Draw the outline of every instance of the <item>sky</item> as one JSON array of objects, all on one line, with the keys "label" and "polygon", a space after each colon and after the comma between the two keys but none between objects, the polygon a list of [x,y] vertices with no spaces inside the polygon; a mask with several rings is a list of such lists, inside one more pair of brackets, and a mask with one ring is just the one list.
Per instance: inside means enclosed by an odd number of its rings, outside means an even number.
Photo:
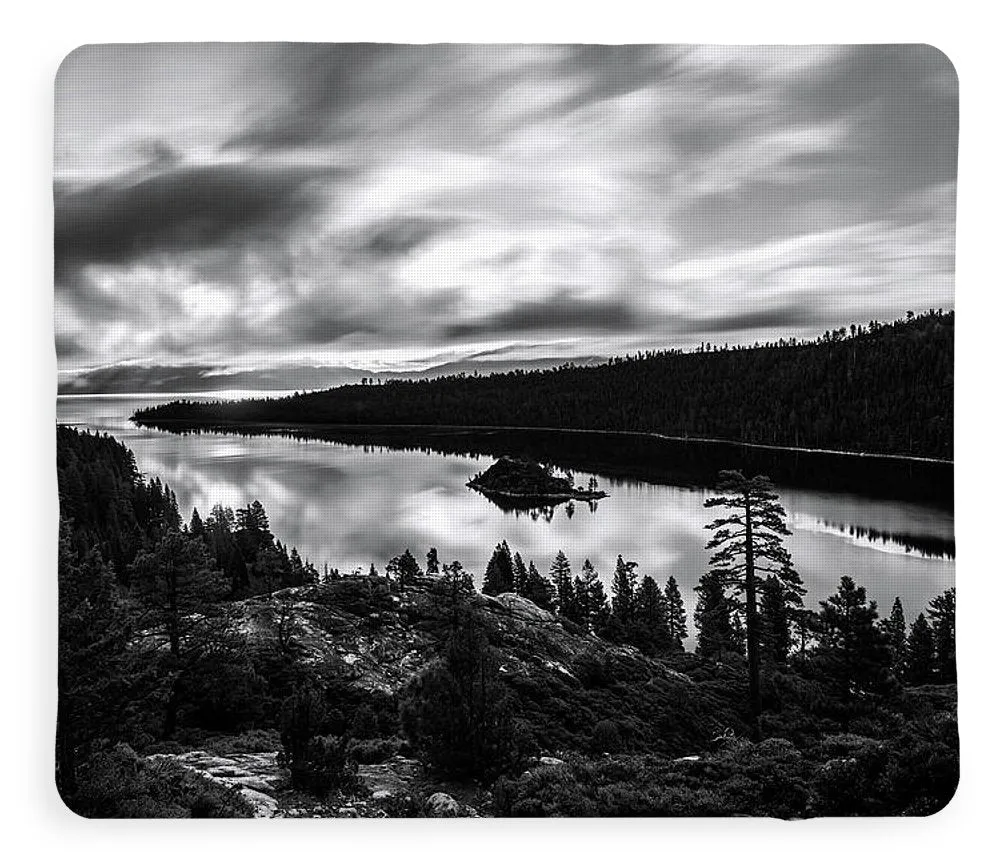
[{"label": "sky", "polygon": [[356,378],[354,373],[538,366],[645,350],[814,336],[827,329],[953,305],[958,83],[949,59],[930,46],[714,46],[247,44],[86,45],[67,56],[56,78],[54,135],[55,335],[62,392],[201,390],[228,387],[316,387]]}]

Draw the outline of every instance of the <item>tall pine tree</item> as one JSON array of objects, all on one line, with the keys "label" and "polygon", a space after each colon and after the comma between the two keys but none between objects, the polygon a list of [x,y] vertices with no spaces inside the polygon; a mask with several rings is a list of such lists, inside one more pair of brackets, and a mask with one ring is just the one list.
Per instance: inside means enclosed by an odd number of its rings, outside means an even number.
[{"label": "tall pine tree", "polygon": [[707,658],[718,660],[725,654],[739,651],[734,635],[732,611],[733,603],[727,594],[724,576],[714,571],[710,571],[701,577],[696,591],[698,598],[694,618],[698,633],[696,648],[698,654]]},{"label": "tall pine tree", "polygon": [[635,613],[635,600],[637,584],[636,572],[638,567],[636,562],[625,562],[619,553],[612,583],[612,597],[611,604],[612,616],[616,622],[617,627],[626,631],[633,621]]},{"label": "tall pine tree", "polygon": [[556,603],[559,615],[574,621],[578,620],[580,614],[577,610],[573,582],[571,564],[561,549],[557,554],[550,568],[550,577],[555,590]]},{"label": "tall pine tree", "polygon": [[883,630],[878,626],[877,604],[867,599],[866,589],[845,574],[841,579],[838,591],[826,600],[820,602],[822,630],[820,638],[820,662],[830,678],[838,685],[844,698],[870,691],[877,687],[890,663],[890,657]]},{"label": "tall pine tree", "polygon": [[706,508],[723,508],[727,513],[706,526],[714,535],[706,546],[712,553],[709,563],[725,586],[736,590],[742,597],[741,607],[747,635],[748,680],[751,710],[755,723],[761,714],[760,669],[761,633],[759,602],[761,577],[774,576],[783,594],[801,596],[803,589],[783,540],[791,534],[785,523],[785,512],[769,480],[764,475],[748,479],[737,471],[725,470],[720,473],[717,488],[721,495],[708,498],[705,503]]},{"label": "tall pine tree", "polygon": [[906,677],[908,682],[913,685],[923,685],[933,681],[935,673],[934,666],[934,634],[924,614],[920,613],[911,627],[907,642],[906,661]]},{"label": "tall pine tree", "polygon": [[897,679],[903,679],[905,675],[907,635],[907,625],[901,601],[897,595],[893,603],[889,617],[882,621],[882,628],[885,635],[890,657],[891,668]]},{"label": "tall pine tree", "polygon": [[938,680],[943,683],[954,683],[957,677],[955,643],[956,595],[953,587],[931,600],[928,606],[928,615],[934,635],[935,667]]},{"label": "tall pine tree", "polygon": [[514,591],[521,595],[525,595],[528,587],[528,570],[519,552],[514,554],[513,564],[514,584]]},{"label": "tall pine tree", "polygon": [[[522,582],[523,589],[520,594],[545,610],[555,611],[557,607],[557,598],[555,588],[550,580],[545,576],[540,574],[532,562],[526,572]],[[519,570],[515,561],[515,577]],[[523,561],[520,562],[520,569],[524,568]]]},{"label": "tall pine tree", "polygon": [[669,651],[683,651],[683,640],[688,636],[686,613],[683,601],[674,575],[670,575],[664,593],[664,622]]},{"label": "tall pine tree", "polygon": [[574,579],[574,592],[576,600],[576,607],[580,614],[580,624],[594,633],[602,633],[607,627],[610,616],[610,609],[606,593],[598,572],[589,559],[585,559],[581,576]]}]

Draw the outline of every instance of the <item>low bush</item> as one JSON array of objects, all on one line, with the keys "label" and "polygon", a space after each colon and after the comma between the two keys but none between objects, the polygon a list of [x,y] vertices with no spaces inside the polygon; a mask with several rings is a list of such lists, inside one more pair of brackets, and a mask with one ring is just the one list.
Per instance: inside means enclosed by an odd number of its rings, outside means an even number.
[{"label": "low bush", "polygon": [[364,740],[353,740],[349,743],[347,751],[348,760],[358,764],[375,764],[384,762],[397,755],[409,756],[412,750],[408,741],[398,737],[390,737],[388,738],[376,738]]},{"label": "low bush", "polygon": [[119,745],[111,749],[97,753],[78,771],[76,792],[65,801],[74,812],[87,818],[245,818],[253,816],[253,810],[249,803],[233,791],[177,764],[169,759],[152,762],[140,757],[128,746]]},{"label": "low bush", "polygon": [[220,755],[247,753],[277,752],[282,749],[280,732],[275,729],[251,730],[237,734],[212,736],[205,740],[200,747],[205,750]]}]

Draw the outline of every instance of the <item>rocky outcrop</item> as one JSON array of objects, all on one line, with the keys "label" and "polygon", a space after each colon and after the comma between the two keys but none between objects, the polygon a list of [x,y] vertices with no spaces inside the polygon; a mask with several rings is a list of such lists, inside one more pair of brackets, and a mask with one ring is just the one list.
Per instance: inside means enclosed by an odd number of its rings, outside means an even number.
[{"label": "rocky outcrop", "polygon": [[[401,587],[381,576],[346,576],[326,585],[293,588],[240,602],[236,606],[241,629],[252,641],[276,642],[276,622],[283,617],[295,652],[308,663],[331,665],[339,669],[354,688],[370,693],[397,694],[435,655],[440,633],[442,599],[435,594],[435,579],[421,578],[416,585]],[[633,647],[612,645],[542,609],[524,597],[509,592],[493,597],[476,593],[466,598],[499,637],[498,646],[503,657],[502,672],[507,675],[529,676],[537,670],[576,682],[575,663],[585,655],[640,662],[652,675],[690,682],[688,677],[671,669],[665,662],[646,658]]]},{"label": "rocky outcrop", "polygon": [[271,752],[220,756],[203,751],[193,751],[176,755],[166,754],[149,755],[147,760],[153,762],[170,760],[217,783],[233,789],[252,805],[254,816],[268,818],[274,816],[278,809],[278,803],[275,793],[284,783],[284,774],[277,764],[277,752]]}]

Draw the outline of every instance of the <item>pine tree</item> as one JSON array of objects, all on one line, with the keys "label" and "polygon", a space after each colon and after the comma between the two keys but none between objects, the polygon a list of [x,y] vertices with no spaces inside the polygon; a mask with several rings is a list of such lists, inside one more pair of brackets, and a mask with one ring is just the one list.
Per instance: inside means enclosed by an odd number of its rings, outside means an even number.
[{"label": "pine tree", "polygon": [[900,679],[904,678],[906,663],[907,626],[901,600],[897,595],[893,603],[889,617],[882,622],[882,627],[886,637],[891,661],[891,668],[895,676]]},{"label": "pine tree", "polygon": [[404,553],[390,560],[386,567],[386,572],[390,579],[397,581],[400,587],[413,585],[417,577],[423,574],[411,552],[407,548]]},{"label": "pine tree", "polygon": [[913,685],[922,685],[932,682],[934,678],[934,634],[924,614],[920,613],[912,625],[907,642],[906,667],[906,673],[907,681]]},{"label": "pine tree", "polygon": [[513,561],[508,543],[504,540],[496,547],[487,567],[482,590],[483,594],[494,596],[504,593],[514,592],[514,570]]},{"label": "pine tree", "polygon": [[799,655],[804,656],[811,643],[821,631],[821,623],[818,612],[803,607],[795,609],[792,613],[792,628],[794,635],[794,642]]},{"label": "pine tree", "polygon": [[845,575],[841,579],[838,591],[828,599],[820,602],[822,630],[820,639],[821,665],[840,687],[844,697],[848,698],[857,691],[870,691],[878,685],[890,663],[890,657],[883,630],[878,626],[877,604],[873,601],[868,602],[865,587],[856,584],[852,578]]},{"label": "pine tree", "polygon": [[725,470],[719,474],[718,489],[722,495],[708,498],[704,507],[726,509],[729,513],[706,526],[714,535],[706,546],[712,553],[710,564],[726,588],[734,588],[742,597],[742,612],[747,634],[748,679],[751,710],[755,723],[761,714],[760,673],[761,630],[758,598],[760,575],[772,575],[778,580],[781,591],[789,598],[803,593],[801,581],[794,569],[783,539],[791,534],[785,523],[785,512],[769,480],[761,475],[748,480],[739,471]]},{"label": "pine tree", "polygon": [[416,560],[407,547],[401,556],[399,563],[399,577],[401,585],[405,586],[413,583],[418,576],[423,575]]},{"label": "pine tree", "polygon": [[625,562],[619,553],[617,560],[612,586],[612,597],[611,604],[612,616],[617,622],[619,628],[627,630],[633,621],[635,610],[635,600],[637,580],[636,571],[638,566],[636,562]]},{"label": "pine tree", "polygon": [[193,511],[189,529],[190,533],[193,537],[201,537],[204,533],[204,524],[196,507]]},{"label": "pine tree", "polygon": [[931,623],[934,636],[935,666],[938,680],[943,683],[955,683],[957,676],[955,642],[956,596],[954,588],[950,588],[930,602],[928,608],[928,617]]},{"label": "pine tree", "polygon": [[635,596],[634,617],[635,621],[651,628],[662,624],[664,617],[664,601],[662,592],[654,579],[649,575],[644,575]]},{"label": "pine tree", "polygon": [[[556,594],[555,588],[550,580],[539,573],[532,562],[523,579],[523,590],[520,594],[540,607],[546,610],[555,611],[557,607]],[[517,568],[515,568],[515,578],[517,575]],[[523,568],[523,560],[519,567]]]},{"label": "pine tree", "polygon": [[694,618],[698,633],[696,648],[698,654],[718,661],[724,654],[737,651],[737,645],[734,638],[732,613],[733,603],[727,595],[723,576],[714,571],[710,571],[701,577],[696,591],[698,598]]},{"label": "pine tree", "polygon": [[113,574],[95,547],[81,558],[72,547],[72,531],[68,522],[63,519],[60,523],[58,565],[58,708],[56,730],[56,784],[62,796],[71,804],[77,788],[77,770],[102,740],[117,742],[127,736],[127,721],[132,714],[127,710],[137,702],[136,692],[149,692],[150,687],[135,688],[150,678],[152,670],[149,660],[143,661],[137,629],[137,612],[118,589]]},{"label": "pine tree", "polygon": [[513,565],[514,579],[514,591],[522,595],[526,595],[528,583],[528,571],[519,552],[514,555]]},{"label": "pine tree", "polygon": [[645,575],[642,580],[635,595],[635,604],[633,621],[629,629],[629,641],[647,654],[653,654],[667,648],[668,643],[664,621],[664,601],[662,592],[654,579],[649,575]]},{"label": "pine tree", "polygon": [[581,576],[574,579],[574,593],[576,601],[576,607],[580,615],[580,624],[594,633],[602,632],[607,627],[610,616],[610,609],[606,593],[598,572],[588,558],[584,563]]},{"label": "pine tree", "polygon": [[554,588],[558,615],[577,622],[579,617],[574,590],[571,564],[565,554],[560,550],[553,561],[549,574]]},{"label": "pine tree", "polygon": [[664,592],[664,621],[669,651],[683,651],[683,640],[688,636],[686,613],[683,601],[675,578],[672,574],[668,579],[667,586]]},{"label": "pine tree", "polygon": [[764,581],[761,597],[760,611],[761,633],[761,645],[763,658],[772,664],[783,665],[787,660],[792,641],[791,628],[791,620],[788,603],[780,582],[773,574]]},{"label": "pine tree", "polygon": [[174,678],[165,713],[163,737],[171,736],[176,726],[180,692],[185,674],[205,656],[215,651],[230,635],[229,613],[221,604],[228,590],[224,575],[216,569],[201,539],[192,538],[189,533],[167,531],[151,551],[138,555],[131,568],[131,574],[150,633],[164,641],[169,672]]},{"label": "pine tree", "polygon": [[437,549],[435,547],[431,547],[427,553],[426,562],[427,562],[426,575],[438,575],[440,569]]}]

